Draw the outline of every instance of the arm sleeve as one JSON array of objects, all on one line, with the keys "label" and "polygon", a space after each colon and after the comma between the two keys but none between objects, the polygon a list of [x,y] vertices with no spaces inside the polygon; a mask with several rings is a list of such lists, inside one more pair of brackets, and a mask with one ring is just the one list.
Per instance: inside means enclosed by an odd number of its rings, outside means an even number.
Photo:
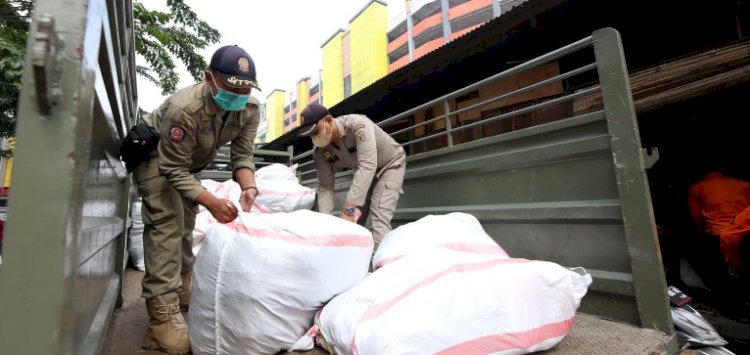
[{"label": "arm sleeve", "polygon": [[358,167],[354,174],[352,183],[347,196],[346,201],[351,204],[358,206],[363,206],[372,181],[376,173],[377,165],[377,149],[373,123],[364,116],[360,116],[354,123],[355,127]]},{"label": "arm sleeve", "polygon": [[314,151],[313,155],[318,181],[318,210],[322,213],[329,214],[334,210],[335,190],[335,178],[333,166],[323,158],[322,154],[317,151]]},{"label": "arm sleeve", "polygon": [[196,128],[192,121],[183,111],[167,113],[171,116],[164,118],[167,120],[161,124],[159,133],[160,139],[158,146],[159,168],[160,174],[164,175],[173,187],[184,197],[192,201],[194,201],[202,192],[206,191],[199,181],[195,179],[188,169],[192,164],[192,154],[196,144],[195,136]]},{"label": "arm sleeve", "polygon": [[230,146],[230,158],[233,168],[233,172],[240,168],[247,168],[254,171],[255,167],[253,159],[254,147],[254,142],[259,124],[259,117],[256,109],[252,114],[250,121],[243,126],[241,133],[237,138],[233,140]]}]

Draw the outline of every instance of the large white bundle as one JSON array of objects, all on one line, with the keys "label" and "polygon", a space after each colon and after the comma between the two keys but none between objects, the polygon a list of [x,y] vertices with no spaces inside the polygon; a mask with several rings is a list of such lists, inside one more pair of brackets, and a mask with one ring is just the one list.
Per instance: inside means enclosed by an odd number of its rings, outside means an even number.
[{"label": "large white bundle", "polygon": [[140,198],[132,203],[130,212],[132,224],[128,231],[128,249],[130,258],[135,268],[141,271],[145,271],[145,265],[143,239],[144,226],[141,214],[142,202]]},{"label": "large white bundle", "polygon": [[[301,209],[310,209],[314,203],[315,191],[300,184],[295,174],[296,166],[289,167],[281,164],[273,164],[257,170],[255,174],[259,194],[255,201],[251,212],[269,213],[274,212],[289,212]],[[210,192],[219,198],[229,199],[238,202],[241,191],[239,184],[231,179],[221,183],[210,180],[201,180],[202,185]]]},{"label": "large white bundle", "polygon": [[316,317],[316,326],[306,338],[309,342],[314,336],[325,347],[338,354],[403,354],[407,353],[474,354],[520,354],[551,348],[563,339],[572,325],[576,310],[592,281],[590,275],[576,273],[554,263],[511,258],[489,237],[474,216],[462,213],[452,213],[447,215],[427,217],[400,227],[386,235],[375,256],[374,264],[381,267],[356,286],[330,301]]},{"label": "large white bundle", "polygon": [[411,253],[379,269],[353,288],[336,297],[323,308],[316,321],[320,334],[318,338],[322,346],[338,354],[513,354],[520,354],[548,349],[560,342],[572,326],[576,310],[591,281],[590,275],[580,275],[554,263],[510,258],[500,258],[487,254],[474,254],[446,249],[435,249],[427,251]]},{"label": "large white bundle", "polygon": [[191,304],[189,312],[189,333],[193,354],[272,354],[289,348],[312,326],[314,314],[330,299],[361,281],[367,274],[373,243],[372,234],[363,227],[332,216],[305,210],[289,213],[259,214],[241,213],[241,219],[227,224],[214,224],[210,227],[205,241],[193,269],[193,284]]},{"label": "large white bundle", "polygon": [[[259,194],[255,201],[251,213],[290,212],[301,209],[310,209],[314,203],[315,195],[315,190],[301,185],[296,175],[296,165],[291,167],[280,164],[273,164],[257,170],[255,174]],[[203,179],[200,183],[216,197],[238,202],[241,191],[239,184],[231,179],[224,182],[218,182],[213,180]],[[198,251],[209,227],[218,221],[206,209],[201,206],[200,211],[197,215],[193,235],[194,253]]]},{"label": "large white bundle", "polygon": [[291,166],[287,166],[282,164],[272,164],[259,169],[255,173],[256,180],[277,181],[288,180],[286,181],[300,182],[296,176],[296,170],[298,166],[297,163]]},{"label": "large white bundle", "polygon": [[374,270],[415,251],[422,251],[433,248],[442,248],[484,254],[491,254],[501,257],[508,258],[507,253],[486,233],[477,219],[471,214],[457,212],[444,215],[429,215],[409,224],[400,226],[387,234],[380,244],[373,257]]}]

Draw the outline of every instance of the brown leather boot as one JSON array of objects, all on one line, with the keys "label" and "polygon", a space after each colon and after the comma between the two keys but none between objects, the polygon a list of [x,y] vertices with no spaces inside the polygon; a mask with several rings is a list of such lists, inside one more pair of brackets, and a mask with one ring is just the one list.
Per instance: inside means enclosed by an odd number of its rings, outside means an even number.
[{"label": "brown leather boot", "polygon": [[146,300],[147,311],[150,317],[149,326],[143,341],[143,348],[150,350],[160,350],[169,354],[180,355],[190,353],[190,345],[188,335],[188,327],[180,311],[178,303],[179,302],[177,293],[169,293],[150,298]]},{"label": "brown leather boot", "polygon": [[189,308],[192,286],[192,272],[189,272],[181,274],[182,283],[182,287],[179,293],[179,305],[181,311],[187,311]]}]

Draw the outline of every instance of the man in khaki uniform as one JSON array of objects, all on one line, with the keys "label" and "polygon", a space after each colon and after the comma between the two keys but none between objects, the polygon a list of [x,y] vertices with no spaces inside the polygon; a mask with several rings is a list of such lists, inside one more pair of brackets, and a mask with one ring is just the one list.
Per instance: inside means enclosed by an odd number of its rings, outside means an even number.
[{"label": "man in khaki uniform", "polygon": [[354,169],[353,180],[342,207],[340,217],[356,223],[362,209],[369,205],[368,224],[371,224],[376,248],[385,234],[391,230],[391,220],[402,190],[406,160],[405,150],[396,141],[364,115],[352,114],[334,118],[323,105],[310,104],[301,113],[301,125],[299,136],[311,136],[315,147],[313,153],[318,179],[318,208],[321,213],[330,213],[334,210],[335,178],[334,167]]},{"label": "man in khaki uniform", "polygon": [[257,88],[255,69],[251,57],[238,46],[225,46],[214,52],[209,68],[204,71],[205,81],[180,90],[168,98],[160,107],[144,118],[145,124],[159,135],[157,150],[152,152],[149,160],[140,163],[133,174],[139,194],[143,199],[144,245],[146,272],[142,285],[151,321],[143,343],[144,349],[159,349],[171,354],[184,354],[190,351],[187,328],[179,308],[187,309],[190,295],[190,277],[194,259],[192,251],[192,236],[198,204],[203,205],[221,224],[234,220],[238,213],[228,200],[218,199],[203,188],[196,174],[214,159],[218,148],[229,142],[234,179],[243,190],[239,201],[243,210],[248,211],[258,193],[254,177],[253,146],[259,121],[259,101],[250,95],[251,88]]}]

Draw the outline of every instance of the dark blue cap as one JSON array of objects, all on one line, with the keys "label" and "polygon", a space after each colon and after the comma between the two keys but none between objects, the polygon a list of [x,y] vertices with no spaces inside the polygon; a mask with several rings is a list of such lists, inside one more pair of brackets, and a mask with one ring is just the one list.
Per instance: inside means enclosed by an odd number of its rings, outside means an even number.
[{"label": "dark blue cap", "polygon": [[315,129],[317,122],[324,118],[330,114],[327,108],[324,106],[316,104],[310,104],[304,108],[300,115],[300,128],[298,132],[298,136],[309,136]]},{"label": "dark blue cap", "polygon": [[260,90],[256,78],[256,72],[254,63],[251,57],[245,50],[235,45],[228,45],[220,48],[213,54],[209,68],[219,73],[222,81],[228,86],[235,88],[244,88],[253,87]]}]

